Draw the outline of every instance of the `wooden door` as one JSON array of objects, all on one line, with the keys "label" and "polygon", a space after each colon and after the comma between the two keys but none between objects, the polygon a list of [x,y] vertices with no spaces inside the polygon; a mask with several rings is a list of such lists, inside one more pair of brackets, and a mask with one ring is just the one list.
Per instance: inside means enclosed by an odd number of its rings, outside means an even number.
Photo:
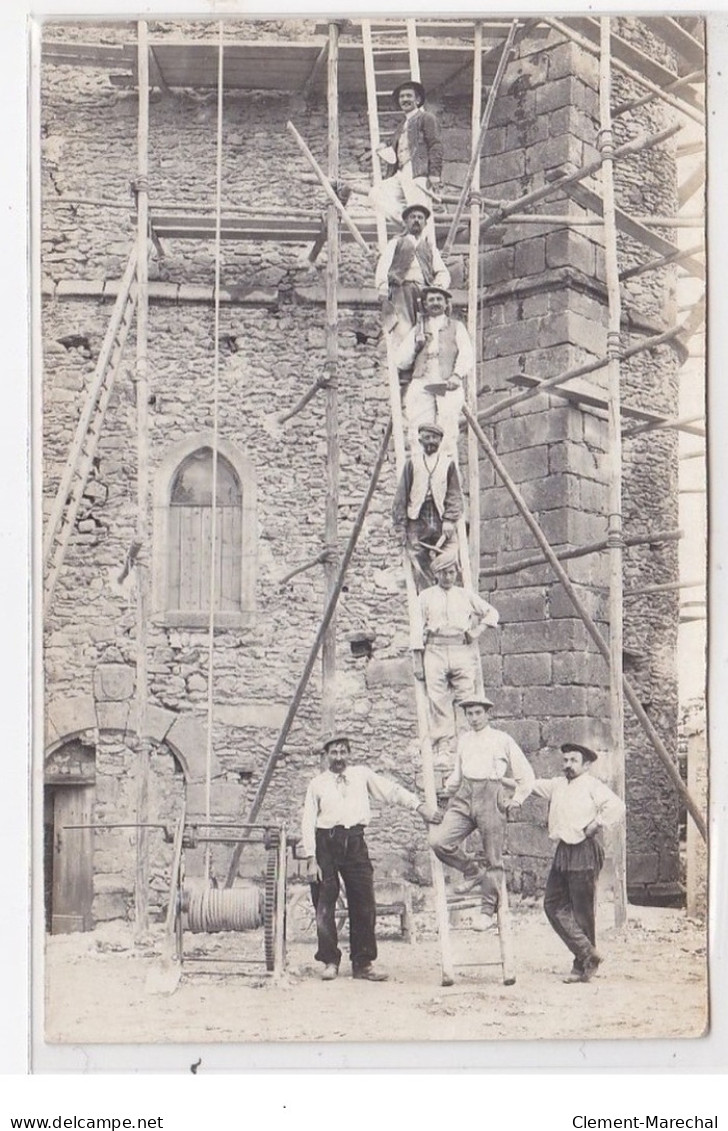
[{"label": "wooden door", "polygon": [[89,931],[93,925],[91,916],[93,892],[92,829],[72,829],[65,827],[71,825],[90,824],[94,787],[90,785],[68,785],[53,787],[53,814],[51,934]]}]

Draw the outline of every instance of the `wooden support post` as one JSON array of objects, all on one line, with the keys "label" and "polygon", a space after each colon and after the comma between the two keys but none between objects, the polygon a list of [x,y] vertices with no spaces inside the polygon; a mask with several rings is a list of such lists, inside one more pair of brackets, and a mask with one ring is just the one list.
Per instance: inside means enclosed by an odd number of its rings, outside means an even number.
[{"label": "wooden support post", "polygon": [[[325,474],[325,513],[324,544],[335,548],[338,541],[338,505],[340,472],[338,418],[338,289],[340,246],[339,215],[334,203],[328,205],[327,226],[326,299],[326,430],[327,456]],[[338,69],[339,55],[339,26],[332,20],[329,24],[327,64],[328,88],[328,177],[333,184],[338,181],[339,161]],[[336,615],[334,610],[322,644],[322,687],[321,720],[323,734],[332,732],[335,726],[336,702]],[[324,611],[336,586],[337,562],[329,557],[324,563]]]},{"label": "wooden support post", "polygon": [[[498,67],[491,87],[477,138],[475,134],[481,102],[482,82],[482,24],[476,24],[476,41],[477,46],[474,54],[473,111],[473,141],[470,161],[459,198],[443,248],[443,258],[451,253],[456,234],[468,194],[475,183],[476,172],[479,168],[479,160],[496,100],[511,53],[519,21],[515,19],[512,23],[500,57]],[[479,97],[475,102],[476,89]],[[477,39],[478,28],[481,39]]]},{"label": "wooden support post", "polygon": [[[368,119],[370,131],[372,167],[372,182],[375,187],[381,183],[382,178],[379,151],[381,141],[379,129],[379,111],[377,99],[376,79],[370,21],[366,19],[362,21],[362,34]],[[376,218],[377,241],[381,251],[386,244],[387,238],[386,218],[377,209]],[[395,420],[394,433],[396,446],[397,440],[397,429]]]},{"label": "wooden support post", "polygon": [[[617,247],[613,161],[614,148],[611,115],[610,18],[602,16],[599,89],[600,113],[599,149],[602,157],[602,179],[605,264],[608,298],[607,365],[608,387],[609,515],[607,536],[609,560],[610,727],[611,731],[610,774],[612,788],[623,801],[625,796],[624,708],[622,691],[623,671],[623,562],[620,358],[621,301]],[[624,928],[627,916],[626,863],[626,841],[624,825],[620,823],[611,837],[614,873],[613,886],[615,927]]]},{"label": "wooden support post", "polygon": [[[512,498],[516,506],[569,597],[576,611],[603,658],[609,665],[610,659],[609,646],[578,595],[575,588],[515,483],[467,405],[462,409],[468,424],[474,430],[479,442]],[[651,742],[678,795],[685,805],[703,839],[707,841],[707,830],[704,818],[692,797],[686,789],[677,767],[648,716],[631,684],[624,677],[623,682],[624,693],[637,718]]]},{"label": "wooden support post", "polygon": [[[254,822],[260,810],[276,766],[309,680],[326,632],[342,589],[347,569],[353,555],[387,452],[392,433],[391,419],[384,433],[371,475],[369,484],[354,522],[345,551],[338,569],[336,583],[318,629],[301,676],[272,752],[267,762],[247,817],[248,824]],[[225,887],[231,887],[235,878],[243,846],[241,841],[234,849],[226,880]]]},{"label": "wooden support post", "polygon": [[[472,411],[477,414],[477,395],[482,349],[478,336],[479,257],[480,239],[480,201],[478,197],[480,186],[480,153],[485,134],[484,128],[478,137],[480,111],[482,100],[482,66],[483,32],[482,22],[477,21],[474,27],[473,85],[472,104],[472,145],[471,162],[463,189],[463,206],[468,185],[473,189],[470,208],[470,235],[468,269],[468,332],[473,346],[474,362],[472,371],[468,378],[466,397]],[[480,497],[479,450],[476,439],[469,430],[467,446],[468,484],[468,500],[470,516],[469,545],[471,579],[479,577],[480,555]],[[454,220],[446,239],[454,241],[457,225]],[[501,63],[510,52],[510,38],[503,50]],[[499,84],[496,77],[491,92]],[[514,21],[512,31],[518,24]],[[488,107],[492,101],[489,95]],[[455,215],[459,219],[458,208]]]},{"label": "wooden support post", "polygon": [[[135,382],[137,434],[137,514],[136,537],[142,549],[136,564],[136,700],[137,722],[136,746],[137,768],[137,820],[142,826],[148,819],[149,755],[146,737],[147,691],[147,648],[149,553],[148,491],[149,487],[148,442],[148,257],[147,248],[148,226],[149,61],[147,23],[142,19],[138,24],[138,166],[137,189],[137,305]],[[135,913],[135,933],[138,940],[148,928],[148,892],[149,878],[148,837],[146,828],[139,827],[136,840]]]},{"label": "wooden support post", "polygon": [[497,911],[497,921],[503,981],[505,985],[509,986],[516,983],[516,973],[513,946],[512,927],[507,886],[504,875],[502,883]]}]

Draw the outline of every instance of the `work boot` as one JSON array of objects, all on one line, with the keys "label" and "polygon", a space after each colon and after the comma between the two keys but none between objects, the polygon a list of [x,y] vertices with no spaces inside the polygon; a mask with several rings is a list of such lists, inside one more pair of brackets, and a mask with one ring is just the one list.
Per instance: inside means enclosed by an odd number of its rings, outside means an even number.
[{"label": "work boot", "polygon": [[352,971],[352,978],[356,980],[365,980],[375,982],[383,982],[388,980],[388,974],[375,970],[371,963],[357,967],[354,967]]},{"label": "work boot", "polygon": [[321,976],[323,981],[328,981],[335,980],[338,975],[338,966],[330,963],[325,965]]}]

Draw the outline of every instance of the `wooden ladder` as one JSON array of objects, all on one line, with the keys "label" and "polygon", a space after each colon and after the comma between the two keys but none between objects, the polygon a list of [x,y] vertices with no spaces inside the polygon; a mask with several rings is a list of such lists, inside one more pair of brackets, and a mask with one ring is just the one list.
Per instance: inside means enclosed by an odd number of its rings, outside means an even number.
[{"label": "wooden ladder", "polygon": [[[385,99],[390,101],[393,89],[408,78],[418,81],[420,77],[415,20],[377,22],[362,19],[362,26],[368,117],[375,185],[381,180],[378,152],[383,126],[388,120],[395,120],[402,112],[386,106]],[[443,985],[453,985],[455,965],[452,954],[447,896],[442,863],[431,852],[431,861]],[[415,679],[415,701],[425,796],[428,804],[437,805],[437,797],[427,695],[424,682]],[[389,333],[385,334],[388,379],[397,475],[401,477],[406,459],[405,438],[400,385]],[[411,646],[413,650],[422,646],[422,623],[418,596],[411,563],[405,554],[404,565]],[[498,916],[498,925],[504,982],[511,985],[514,980],[507,892],[504,884]],[[465,519],[461,518],[458,524],[458,545],[464,586],[473,588]],[[386,223],[383,217],[377,216],[377,238],[379,254],[384,251],[387,241]],[[393,40],[399,28],[406,40],[406,46],[384,45],[381,40]]]},{"label": "wooden ladder", "polygon": [[[361,21],[365,72],[366,95],[371,147],[373,182],[378,185],[382,178],[378,153],[383,137],[388,137],[396,120],[401,116],[401,111],[392,104],[392,94],[398,85],[408,79],[420,81],[420,73],[415,19],[376,21],[365,19]],[[384,217],[377,216],[377,231],[380,247],[386,236],[386,222]],[[404,43],[398,44],[391,42],[400,37]]]},{"label": "wooden ladder", "polygon": [[119,289],[84,406],[77,425],[75,434],[47,525],[43,547],[44,577],[44,614],[48,613],[56,584],[75,523],[96,452],[100,433],[120,364],[124,347],[136,305],[136,289],[133,285],[136,272],[136,247],[130,255]]}]

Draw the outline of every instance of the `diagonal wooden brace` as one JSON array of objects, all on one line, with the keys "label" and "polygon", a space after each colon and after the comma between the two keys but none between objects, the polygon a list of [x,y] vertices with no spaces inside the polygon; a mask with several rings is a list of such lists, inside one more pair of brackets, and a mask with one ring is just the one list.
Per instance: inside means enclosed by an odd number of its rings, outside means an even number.
[{"label": "diagonal wooden brace", "polygon": [[[514,502],[517,508],[564,588],[589,634],[606,662],[610,664],[610,652],[609,645],[580,599],[569,577],[515,483],[508,472],[468,406],[464,404],[463,412],[468,423]],[[639,700],[638,696],[627,679],[623,677],[624,694],[653,746],[675,789],[691,816],[703,840],[707,842],[707,830],[705,821],[695,801],[683,782],[678,769]]]}]

